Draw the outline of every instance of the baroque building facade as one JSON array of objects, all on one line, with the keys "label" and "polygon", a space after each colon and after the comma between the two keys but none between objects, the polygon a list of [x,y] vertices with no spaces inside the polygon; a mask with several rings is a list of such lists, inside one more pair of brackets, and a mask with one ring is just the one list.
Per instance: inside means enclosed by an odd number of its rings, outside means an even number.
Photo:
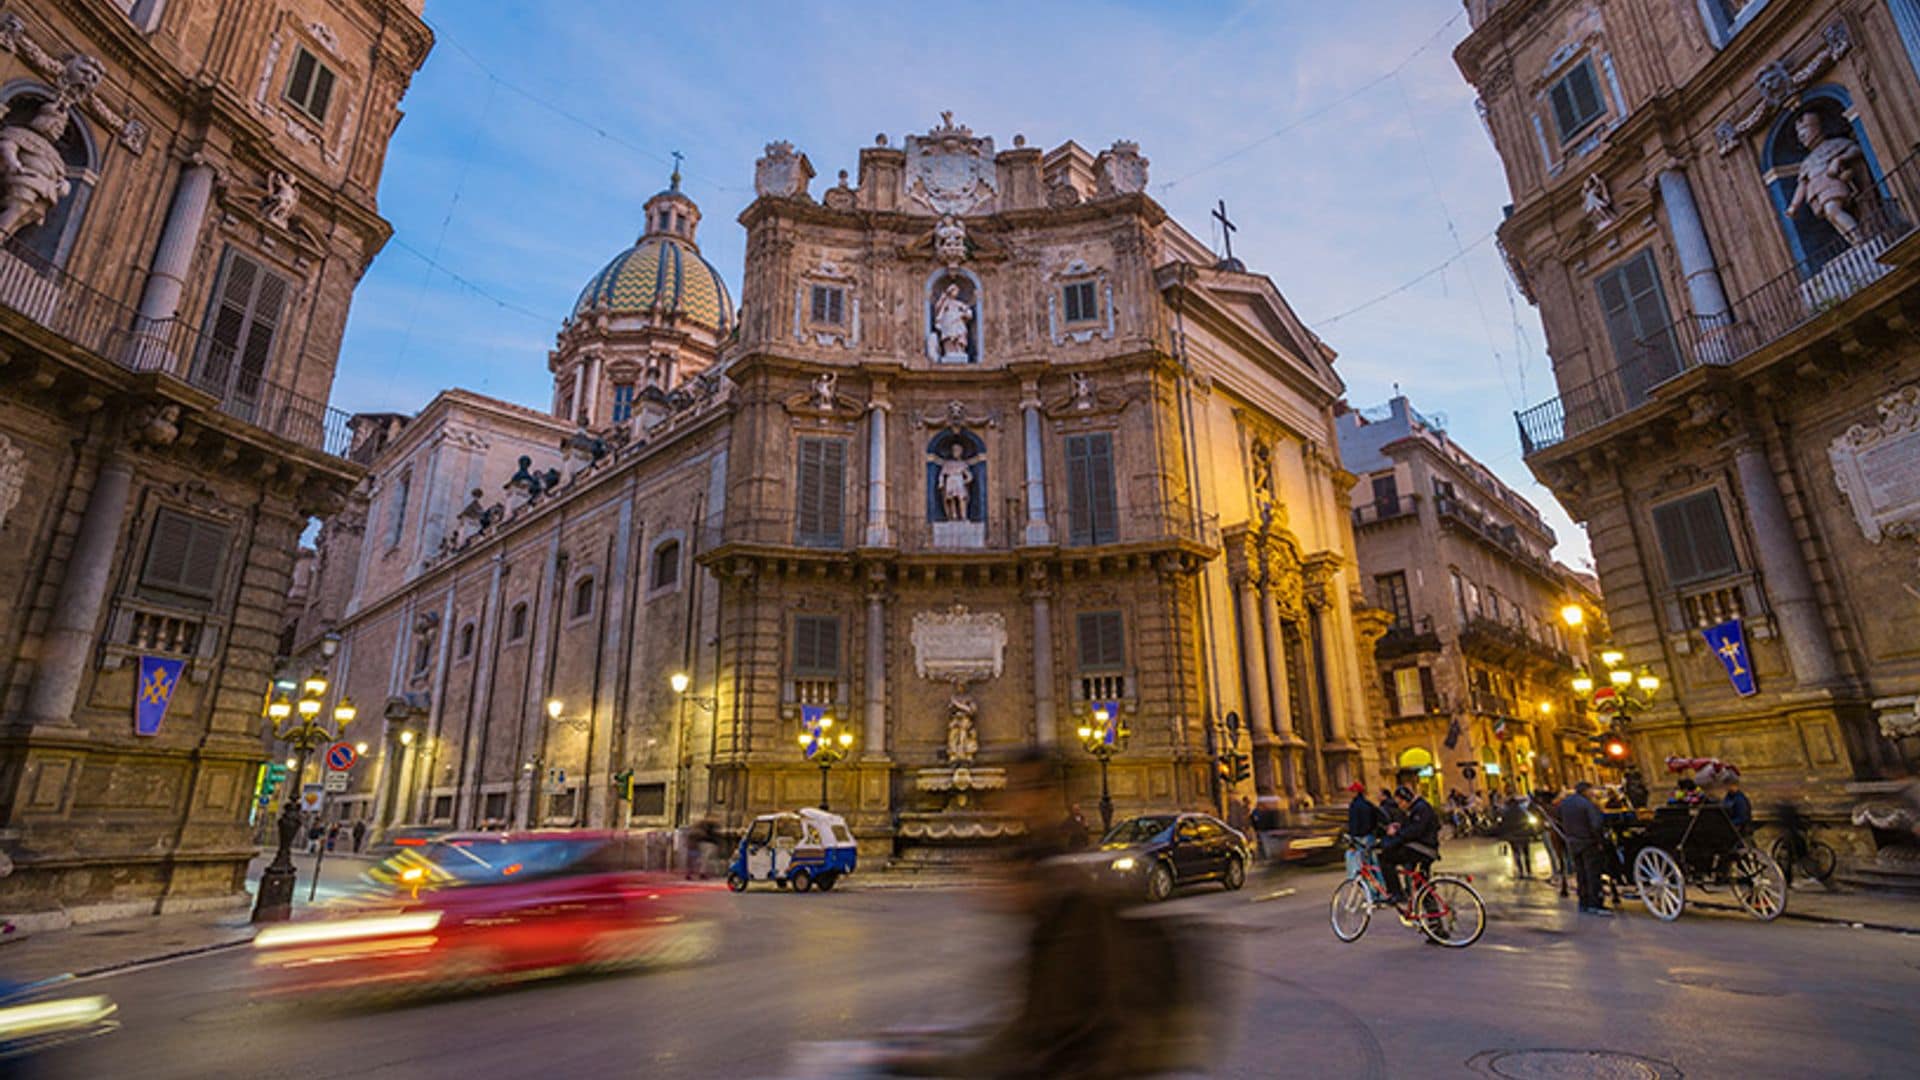
[{"label": "baroque building facade", "polygon": [[1913,524],[1920,511],[1920,440],[1913,420],[1920,356],[1910,329],[1916,304],[1916,164],[1907,157],[1920,134],[1920,8],[1908,0],[1612,0],[1607,3],[1470,0],[1472,30],[1455,59],[1477,89],[1515,200],[1500,236],[1518,283],[1540,307],[1561,394],[1518,415],[1527,464],[1588,527],[1618,646],[1665,679],[1659,700],[1631,726],[1635,750],[1652,776],[1668,754],[1717,756],[1739,764],[1754,789],[1810,797],[1830,815],[1912,769],[1919,746],[1913,701],[1920,684],[1920,607],[1915,604]]},{"label": "baroque building facade", "polygon": [[0,130],[5,188],[0,223],[0,594],[0,912],[19,927],[240,902],[252,841],[262,702],[300,533],[310,515],[334,511],[359,474],[346,459],[346,417],[325,406],[353,287],[389,234],[374,199],[399,100],[432,44],[415,0],[292,0],[220,5],[194,0],[74,0],[0,7]]},{"label": "baroque building facade", "polygon": [[[366,538],[382,531],[395,503],[468,488],[469,460],[487,477],[446,533],[400,531],[397,576],[384,576],[365,537],[343,638],[343,690],[390,718],[382,746],[340,809],[375,824],[663,826],[710,816],[731,829],[772,808],[830,801],[874,855],[899,856],[993,837],[1006,826],[989,811],[1000,759],[1041,747],[1063,756],[1075,796],[1093,802],[1100,776],[1079,729],[1127,731],[1109,775],[1118,808],[1219,807],[1229,796],[1302,806],[1381,769],[1369,701],[1368,621],[1355,576],[1346,473],[1336,463],[1334,354],[1302,327],[1268,278],[1216,258],[1145,194],[1147,163],[1135,145],[1001,148],[948,119],[926,133],[861,149],[857,175],[815,194],[807,155],[776,142],[756,165],[740,310],[698,248],[699,208],[673,185],[648,202],[641,240],[590,280],[557,337],[551,420],[515,422],[545,450],[448,458],[454,423],[436,402],[373,462]],[[849,758],[824,771],[801,744],[818,731],[852,733]],[[1242,791],[1215,767],[1236,741],[1254,766]],[[499,418],[457,425],[491,447],[500,441]]]},{"label": "baroque building facade", "polygon": [[[1599,598],[1574,571],[1552,560],[1555,535],[1533,506],[1449,437],[1442,423],[1417,411],[1404,396],[1379,408],[1341,412],[1337,422],[1343,464],[1358,477],[1351,496],[1358,560],[1373,607],[1389,614],[1390,627],[1375,647],[1375,660],[1386,707],[1383,713],[1386,758],[1399,770],[1414,770],[1435,803],[1445,794],[1569,787],[1579,779],[1600,779],[1589,739],[1601,730],[1568,681],[1588,660],[1588,636],[1599,623]],[[1571,605],[1582,612],[1578,627],[1567,624],[1562,614]]]}]

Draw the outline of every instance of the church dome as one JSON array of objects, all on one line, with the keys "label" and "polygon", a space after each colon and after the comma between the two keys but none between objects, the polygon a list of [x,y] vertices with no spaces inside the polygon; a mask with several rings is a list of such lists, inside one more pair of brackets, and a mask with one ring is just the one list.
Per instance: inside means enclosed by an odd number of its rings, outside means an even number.
[{"label": "church dome", "polygon": [[680,177],[676,167],[669,188],[653,196],[646,204],[646,231],[635,245],[612,259],[582,290],[572,312],[571,319],[593,314],[674,317],[709,330],[717,338],[724,338],[732,326],[734,311],[728,291],[718,271],[702,257],[694,237],[701,214],[693,201],[680,191]]}]

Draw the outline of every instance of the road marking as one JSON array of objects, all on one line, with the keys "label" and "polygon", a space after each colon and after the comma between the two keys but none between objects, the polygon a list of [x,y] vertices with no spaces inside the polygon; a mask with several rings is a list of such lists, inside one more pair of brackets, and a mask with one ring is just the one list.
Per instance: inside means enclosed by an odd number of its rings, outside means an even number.
[{"label": "road marking", "polygon": [[1298,889],[1294,887],[1286,887],[1275,891],[1251,898],[1250,902],[1265,902],[1298,894]]}]

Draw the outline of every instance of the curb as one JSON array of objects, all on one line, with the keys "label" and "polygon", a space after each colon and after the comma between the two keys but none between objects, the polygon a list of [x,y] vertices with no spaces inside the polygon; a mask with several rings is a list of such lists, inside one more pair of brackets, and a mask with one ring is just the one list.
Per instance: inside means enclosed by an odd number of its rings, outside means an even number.
[{"label": "curb", "polygon": [[[1838,916],[1802,913],[1790,909],[1781,913],[1780,918],[1820,924],[1867,929],[1909,935],[1920,935],[1920,926],[1892,924]],[[1699,901],[1688,899],[1688,906],[1695,906],[1712,910],[1744,913],[1744,909],[1737,905],[1711,901]]]},{"label": "curb", "polygon": [[68,977],[75,981],[112,975],[183,959],[220,952],[249,944],[253,938],[250,934],[233,940],[214,943],[141,958],[133,959],[73,973]]}]

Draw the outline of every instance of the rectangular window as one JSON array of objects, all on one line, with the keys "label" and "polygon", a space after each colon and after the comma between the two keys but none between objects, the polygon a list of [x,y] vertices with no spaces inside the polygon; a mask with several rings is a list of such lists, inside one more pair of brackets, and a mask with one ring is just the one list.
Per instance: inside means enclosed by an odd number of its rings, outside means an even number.
[{"label": "rectangular window", "polygon": [[1471,581],[1466,581],[1467,614],[1471,617],[1485,615],[1483,595],[1477,584]]},{"label": "rectangular window", "polygon": [[1066,322],[1082,322],[1098,320],[1099,315],[1094,281],[1067,284],[1063,288],[1063,304]]},{"label": "rectangular window", "polygon": [[1395,572],[1388,574],[1375,576],[1375,600],[1378,605],[1393,615],[1393,628],[1403,630],[1411,629],[1412,623],[1410,599],[1405,572]]},{"label": "rectangular window", "polygon": [[1671,327],[1672,322],[1651,249],[1645,249],[1593,280],[1628,405],[1637,405],[1645,401],[1649,388],[1679,372],[1679,354]]},{"label": "rectangular window", "polygon": [[1486,593],[1489,609],[1489,617],[1496,622],[1502,621],[1504,609],[1501,596],[1496,590],[1489,588]]},{"label": "rectangular window", "polygon": [[142,589],[196,602],[198,606],[205,606],[215,598],[230,538],[229,528],[216,522],[187,515],[168,509],[161,509],[156,516],[139,580]]},{"label": "rectangular window", "polygon": [[1399,717],[1423,715],[1427,709],[1422,677],[1425,668],[1416,666],[1394,669],[1394,695]]},{"label": "rectangular window", "polygon": [[617,383],[613,385],[612,410],[612,422],[619,423],[629,420],[632,416],[635,387],[630,383]]},{"label": "rectangular window", "polygon": [[657,817],[665,815],[666,797],[666,786],[663,782],[651,784],[635,784],[633,789],[632,804],[632,815],[636,817]]},{"label": "rectangular window", "polygon": [[1450,573],[1457,614],[1462,623],[1469,617],[1465,580],[1457,570]]},{"label": "rectangular window", "polygon": [[1717,491],[1707,490],[1653,508],[1653,520],[1671,584],[1679,585],[1737,573],[1739,567],[1721,503]]},{"label": "rectangular window", "polygon": [[434,822],[445,822],[451,820],[453,809],[454,799],[453,795],[437,795],[433,797],[430,820]]},{"label": "rectangular window", "polygon": [[1070,436],[1066,439],[1067,497],[1069,513],[1069,542],[1076,545],[1111,543],[1117,540],[1117,508],[1112,441],[1110,432]]},{"label": "rectangular window", "polygon": [[194,382],[202,388],[220,396],[230,412],[246,420],[253,420],[252,410],[259,402],[277,331],[290,292],[289,281],[265,269],[259,262],[236,250],[228,248],[206,320]]},{"label": "rectangular window", "polygon": [[1549,97],[1556,129],[1563,146],[1570,142],[1605,113],[1605,104],[1593,61],[1585,58],[1550,88]]},{"label": "rectangular window", "polygon": [[556,395],[552,415],[563,420],[571,417],[573,407],[574,381],[570,376],[556,382]]},{"label": "rectangular window", "polygon": [[840,326],[844,321],[845,289],[833,286],[815,285],[811,289],[811,318],[813,322]]},{"label": "rectangular window", "polygon": [[1397,511],[1398,500],[1397,479],[1394,474],[1390,473],[1374,477],[1371,482],[1373,501],[1379,516],[1388,516]]},{"label": "rectangular window", "polygon": [[839,547],[843,542],[846,442],[839,439],[812,437],[797,438],[796,543],[804,546]]},{"label": "rectangular window", "polygon": [[405,522],[409,497],[411,475],[409,469],[398,478],[388,512],[388,532],[386,543],[389,548],[395,547],[400,543]]},{"label": "rectangular window", "polygon": [[1122,612],[1084,612],[1078,615],[1079,667],[1083,671],[1122,670],[1125,666],[1124,625]]},{"label": "rectangular window", "polygon": [[576,808],[578,788],[569,787],[562,791],[548,794],[547,817],[548,821],[560,821],[571,822],[576,816]]},{"label": "rectangular window", "polygon": [[291,72],[284,93],[286,100],[316,121],[325,121],[336,77],[313,53],[303,46],[297,46]]},{"label": "rectangular window", "polygon": [[792,675],[796,678],[836,678],[839,674],[838,646],[839,642],[839,620],[836,616],[801,615],[794,617],[793,632]]},{"label": "rectangular window", "polygon": [[484,796],[482,816],[484,824],[490,822],[506,822],[508,810],[508,793],[503,791],[489,793]]}]

